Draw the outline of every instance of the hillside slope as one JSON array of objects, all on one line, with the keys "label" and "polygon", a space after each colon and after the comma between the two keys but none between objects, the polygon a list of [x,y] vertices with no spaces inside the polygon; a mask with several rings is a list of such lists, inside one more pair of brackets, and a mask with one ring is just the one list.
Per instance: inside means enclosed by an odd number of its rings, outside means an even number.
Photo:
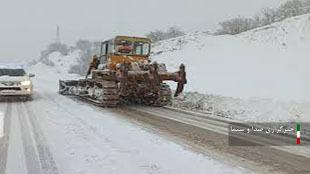
[{"label": "hillside slope", "polygon": [[187,65],[188,81],[185,91],[197,91],[203,93],[222,95],[226,96],[247,98],[252,97],[269,98],[283,100],[306,101],[310,101],[310,60],[308,55],[310,43],[310,15],[304,15],[285,20],[277,23],[233,36],[229,35],[214,36],[203,33],[191,33],[184,36],[156,43],[153,50],[153,60],[161,62],[166,62],[170,70],[176,69],[178,64],[183,63]]}]

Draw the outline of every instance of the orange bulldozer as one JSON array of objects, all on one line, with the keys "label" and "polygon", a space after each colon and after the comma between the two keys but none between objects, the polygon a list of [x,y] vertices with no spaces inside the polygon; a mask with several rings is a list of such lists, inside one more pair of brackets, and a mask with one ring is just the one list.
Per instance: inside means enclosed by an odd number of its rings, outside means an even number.
[{"label": "orange bulldozer", "polygon": [[174,72],[167,72],[165,64],[159,64],[155,62],[151,63],[150,59],[151,41],[149,38],[121,36],[116,36],[115,38],[102,42],[100,48],[100,55],[94,55],[87,72],[85,79],[75,80],[59,80],[59,93],[63,95],[71,95],[78,96],[105,107],[114,107],[123,102],[138,103],[153,106],[164,106],[170,104],[172,97],[172,92],[169,86],[165,81],[173,81],[177,82],[177,88],[174,94],[175,97],[179,95],[183,90],[184,86],[187,82],[186,77],[185,66],[181,64],[178,71]]}]

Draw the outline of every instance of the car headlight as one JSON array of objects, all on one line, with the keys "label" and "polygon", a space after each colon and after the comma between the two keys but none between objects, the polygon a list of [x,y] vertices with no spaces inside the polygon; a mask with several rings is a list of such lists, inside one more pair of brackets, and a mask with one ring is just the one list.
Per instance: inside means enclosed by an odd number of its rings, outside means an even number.
[{"label": "car headlight", "polygon": [[31,85],[31,81],[29,80],[25,80],[27,81],[22,81],[21,84],[23,86],[27,86]]}]

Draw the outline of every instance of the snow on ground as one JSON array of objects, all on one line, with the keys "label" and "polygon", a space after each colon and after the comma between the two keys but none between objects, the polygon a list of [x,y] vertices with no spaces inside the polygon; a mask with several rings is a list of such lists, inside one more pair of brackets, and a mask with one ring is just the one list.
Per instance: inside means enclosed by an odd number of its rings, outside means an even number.
[{"label": "snow on ground", "polygon": [[[256,38],[260,34],[271,39],[277,35],[273,32],[264,30],[261,34],[258,30],[254,36],[252,31],[235,36],[226,35],[222,36],[214,36],[202,33],[193,33],[177,38],[166,41],[159,42],[155,47],[153,61],[167,62],[169,70],[176,70],[179,63],[187,64],[188,84],[186,87],[186,91],[195,91],[203,93],[209,93],[235,97],[256,97],[284,99],[287,100],[309,101],[310,96],[309,85],[310,61],[307,54],[310,41],[297,45],[293,42],[287,41],[286,46],[280,47],[274,44],[267,44],[263,41],[258,41],[254,42],[253,38],[249,39],[249,36]],[[290,37],[298,37],[293,31]],[[295,23],[290,22],[291,25],[295,27]],[[309,31],[304,34],[310,34],[310,29]],[[310,26],[310,19],[307,24]],[[298,46],[303,45],[303,47]]]},{"label": "snow on ground", "polygon": [[[145,173],[181,173],[210,173],[244,173],[249,171],[238,167],[229,165],[200,154],[195,153],[175,143],[152,132],[147,131],[141,126],[129,122],[108,109],[101,109],[87,105],[57,94],[59,78],[75,78],[78,76],[57,73],[59,66],[51,67],[40,63],[32,67],[28,70],[37,74],[34,80],[36,94],[34,100],[29,104],[38,118],[58,166],[65,173],[85,173],[89,174],[106,173],[130,173],[134,174]],[[53,59],[60,56],[55,53]]]},{"label": "snow on ground", "polygon": [[285,102],[277,101],[270,99],[253,98],[245,99],[229,97],[215,95],[205,94],[200,94],[196,92],[188,92],[173,100],[172,106],[178,108],[189,110],[196,110],[208,113],[211,113],[215,116],[223,117],[241,121],[271,122],[284,121],[282,122],[291,121],[291,122],[298,121],[309,121],[310,107],[310,103]]},{"label": "snow on ground", "polygon": [[[79,50],[76,50],[71,52],[67,55],[62,55],[58,52],[54,52],[49,55],[44,61],[44,62],[48,62],[48,66],[46,63],[40,62],[28,68],[28,72],[35,73],[36,77],[34,80],[38,79],[47,78],[54,82],[58,85],[58,80],[61,79],[78,79],[80,76],[76,74],[72,74],[68,73],[71,67],[77,64],[79,59],[81,55]],[[57,83],[56,82],[55,80],[57,80]]]},{"label": "snow on ground", "polygon": [[188,92],[198,92],[202,94],[207,94],[206,105],[212,103],[212,107],[224,112],[236,112],[232,118],[243,120],[301,120],[309,120],[310,96],[310,78],[309,80],[310,68],[309,50],[310,42],[310,15],[304,15],[285,20],[280,22],[236,35],[225,35],[215,36],[200,32],[192,33],[176,38],[156,43],[153,49],[153,60],[160,62],[165,62],[170,71],[175,71],[180,63],[184,63],[187,69],[188,83],[184,89]]},{"label": "snow on ground", "polygon": [[[185,94],[173,101],[173,106],[202,110],[216,115],[244,121],[284,121],[309,120],[310,109],[309,98],[309,60],[306,53],[309,46],[310,26],[309,15],[304,15],[234,36],[213,36],[203,33],[191,33],[181,37],[157,43],[153,50],[153,60],[166,63],[169,70],[176,70],[179,63],[185,63],[187,67],[188,81]],[[208,157],[195,153],[176,144],[165,138],[159,136],[123,119],[111,110],[97,109],[57,94],[59,79],[75,79],[80,77],[74,74],[67,74],[70,67],[78,62],[80,52],[76,50],[64,57],[59,53],[52,53],[47,59],[52,62],[53,67],[39,62],[28,70],[36,74],[35,83],[36,96],[31,106],[37,115],[60,168],[66,173],[206,173],[233,173],[248,172],[243,169],[225,164]]]},{"label": "snow on ground", "polygon": [[[47,66],[47,69],[51,69],[61,76],[66,77],[71,67],[78,64],[81,56],[81,51],[79,50],[74,50],[67,55],[65,55],[65,56],[58,52],[54,52],[50,54],[47,58],[48,61],[52,63],[52,68],[49,66]],[[38,63],[41,64],[42,66],[42,63]]]},{"label": "snow on ground", "polygon": [[282,48],[289,49],[294,49],[291,51],[295,51],[296,57],[299,53],[299,51],[305,51],[306,48],[309,47],[310,42],[310,38],[309,34],[310,30],[310,14],[305,14],[307,15],[303,15],[286,19],[285,21],[279,22],[266,26],[251,30],[252,31],[242,33],[238,36],[248,39],[252,42],[258,42],[275,46]]}]

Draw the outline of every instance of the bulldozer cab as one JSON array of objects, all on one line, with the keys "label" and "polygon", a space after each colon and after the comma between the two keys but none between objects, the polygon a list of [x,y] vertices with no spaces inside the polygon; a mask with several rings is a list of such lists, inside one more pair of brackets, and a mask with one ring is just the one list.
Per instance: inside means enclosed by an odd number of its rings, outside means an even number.
[{"label": "bulldozer cab", "polygon": [[110,40],[105,41],[101,43],[100,59],[100,63],[105,64],[107,64],[108,69],[115,69],[116,65],[117,64],[126,62],[126,63],[142,61],[148,60],[149,58],[151,46],[151,40],[147,38],[136,37],[120,36],[116,36],[116,37]]}]

